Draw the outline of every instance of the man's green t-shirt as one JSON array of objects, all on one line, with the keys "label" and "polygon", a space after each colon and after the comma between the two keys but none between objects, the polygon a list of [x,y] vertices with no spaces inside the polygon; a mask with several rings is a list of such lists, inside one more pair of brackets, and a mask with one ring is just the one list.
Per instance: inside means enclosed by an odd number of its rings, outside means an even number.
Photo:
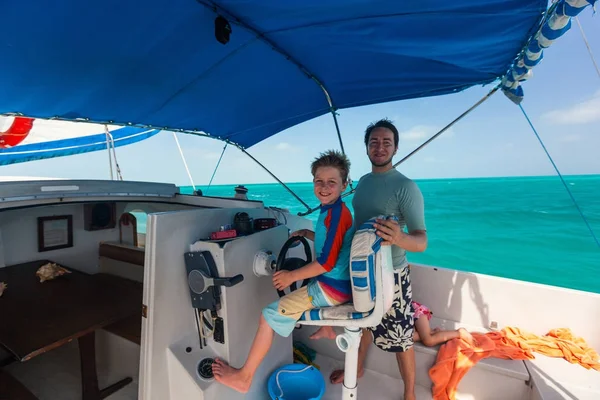
[{"label": "man's green t-shirt", "polygon": [[[418,230],[426,230],[424,214],[424,202],[422,194],[416,183],[399,172],[395,168],[383,173],[370,173],[363,176],[358,182],[352,203],[354,211],[356,229],[369,219],[379,215],[394,215],[398,218],[402,231],[406,227],[409,233]],[[407,266],[406,251],[394,245],[392,251],[394,269],[401,269]]]}]

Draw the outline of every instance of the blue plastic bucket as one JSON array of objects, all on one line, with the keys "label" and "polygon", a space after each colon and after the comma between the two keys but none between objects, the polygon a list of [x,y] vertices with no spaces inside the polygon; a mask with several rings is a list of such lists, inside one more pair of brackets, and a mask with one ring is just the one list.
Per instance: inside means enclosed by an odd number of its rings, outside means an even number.
[{"label": "blue plastic bucket", "polygon": [[304,364],[289,364],[281,367],[272,373],[268,381],[268,392],[272,400],[318,400],[322,398],[325,392],[325,381],[320,371],[313,366],[309,366]]}]

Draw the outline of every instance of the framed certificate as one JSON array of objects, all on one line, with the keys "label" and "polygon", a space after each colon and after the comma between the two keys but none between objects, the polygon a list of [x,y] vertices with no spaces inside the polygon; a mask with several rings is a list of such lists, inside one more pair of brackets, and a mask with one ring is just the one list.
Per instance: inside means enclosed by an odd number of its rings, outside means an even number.
[{"label": "framed certificate", "polygon": [[38,217],[38,252],[42,252],[71,247],[73,247],[73,238],[72,215],[65,215],[63,216],[58,216]]}]

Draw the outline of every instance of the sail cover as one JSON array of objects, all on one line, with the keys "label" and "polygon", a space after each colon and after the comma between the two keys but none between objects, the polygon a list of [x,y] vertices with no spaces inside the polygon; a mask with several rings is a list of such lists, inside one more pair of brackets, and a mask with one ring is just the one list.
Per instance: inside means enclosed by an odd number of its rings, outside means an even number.
[{"label": "sail cover", "polygon": [[116,0],[96,1],[66,0],[55,2],[14,0],[3,2],[0,30],[0,114],[17,113],[36,118],[87,119],[93,122],[190,132],[204,132],[247,148],[287,128],[336,109],[458,92],[474,85],[491,83],[505,76],[532,37],[540,30],[548,0],[416,0],[314,0],[292,1],[270,0],[149,0],[142,2]]},{"label": "sail cover", "polygon": [[504,77],[502,81],[502,89],[507,96],[514,102],[518,104],[523,100],[524,94],[521,83],[531,77],[533,67],[540,63],[543,58],[543,50],[549,47],[556,40],[567,32],[571,27],[571,20],[583,11],[586,7],[595,5],[596,0],[557,0],[552,6],[546,16],[541,27],[527,45],[525,50],[520,55],[509,71]]},{"label": "sail cover", "polygon": [[72,155],[101,150],[105,150],[110,146],[118,147],[141,141],[157,134],[160,130],[132,127],[107,126],[110,135],[106,134],[104,125],[85,123],[76,123],[64,121],[35,120],[27,117],[0,117],[0,165],[4,165],[16,163]]}]

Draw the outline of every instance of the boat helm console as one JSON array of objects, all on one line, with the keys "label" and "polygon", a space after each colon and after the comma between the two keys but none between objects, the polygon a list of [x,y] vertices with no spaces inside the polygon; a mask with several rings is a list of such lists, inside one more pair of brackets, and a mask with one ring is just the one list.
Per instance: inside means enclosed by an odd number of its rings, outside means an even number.
[{"label": "boat helm console", "polygon": [[[191,211],[160,214],[149,216],[150,243],[148,251],[153,252],[154,263],[151,268],[148,292],[152,294],[149,317],[144,323],[149,331],[145,339],[153,361],[145,363],[151,380],[142,383],[151,400],[163,398],[176,386],[178,397],[184,393],[192,399],[250,399],[263,400],[269,397],[266,382],[275,369],[293,362],[293,337],[275,337],[270,351],[255,376],[255,382],[248,393],[242,394],[216,382],[212,373],[212,364],[217,357],[235,366],[241,366],[247,356],[257,329],[262,309],[279,298],[271,278],[276,269],[280,250],[289,237],[289,227],[281,224],[270,227],[272,212],[266,209],[248,210],[204,209]],[[236,229],[235,237],[211,239],[211,233]],[[290,248],[287,258],[304,259],[302,248]],[[182,242],[191,244],[182,246]]]}]

